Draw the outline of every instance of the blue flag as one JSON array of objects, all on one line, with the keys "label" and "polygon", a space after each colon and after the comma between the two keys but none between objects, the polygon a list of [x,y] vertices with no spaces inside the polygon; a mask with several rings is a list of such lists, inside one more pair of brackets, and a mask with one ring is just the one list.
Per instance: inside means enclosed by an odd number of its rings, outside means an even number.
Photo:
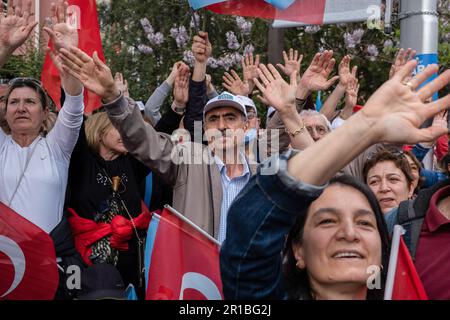
[{"label": "blue flag", "polygon": [[278,9],[283,10],[287,9],[287,8],[295,2],[295,0],[266,0],[264,1],[272,5]]},{"label": "blue flag", "polygon": [[318,91],[316,102],[316,110],[319,111],[321,110],[322,106],[321,95],[321,91]]},{"label": "blue flag", "polygon": [[214,4],[224,2],[227,0],[189,0],[189,3],[191,7],[195,10]]}]

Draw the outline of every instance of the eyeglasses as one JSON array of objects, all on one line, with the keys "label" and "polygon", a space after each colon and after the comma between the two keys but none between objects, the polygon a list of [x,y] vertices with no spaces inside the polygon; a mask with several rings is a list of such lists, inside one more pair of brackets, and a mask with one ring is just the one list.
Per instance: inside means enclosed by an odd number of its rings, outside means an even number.
[{"label": "eyeglasses", "polygon": [[11,80],[10,80],[8,84],[11,86],[21,84],[32,84],[42,88],[42,83],[38,80],[34,78],[28,77],[18,77]]},{"label": "eyeglasses", "polygon": [[322,126],[306,126],[306,128],[311,135],[312,135],[314,131],[319,135],[325,135],[328,131],[326,127]]},{"label": "eyeglasses", "polygon": [[384,150],[383,148],[383,151],[374,152],[368,155],[366,159],[368,161],[372,160],[373,158],[381,152],[386,152],[393,157],[397,159],[407,159],[406,157],[406,153],[402,150],[392,150],[388,149]]},{"label": "eyeglasses", "polygon": [[256,117],[256,113],[254,112],[247,112],[247,116],[248,120],[252,120],[253,119]]}]

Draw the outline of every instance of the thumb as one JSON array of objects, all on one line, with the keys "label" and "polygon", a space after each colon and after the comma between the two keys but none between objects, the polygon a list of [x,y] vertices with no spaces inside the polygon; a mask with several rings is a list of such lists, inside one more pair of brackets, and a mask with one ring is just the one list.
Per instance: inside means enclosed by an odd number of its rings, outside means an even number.
[{"label": "thumb", "polygon": [[92,57],[95,64],[99,69],[104,69],[104,65],[105,66],[103,62],[99,59],[97,51],[94,51],[94,52]]},{"label": "thumb", "polygon": [[339,76],[334,76],[334,77],[327,81],[327,86],[329,87],[333,85],[339,78]]},{"label": "thumb", "polygon": [[278,63],[277,66],[284,74],[285,72],[285,68],[282,64]]},{"label": "thumb", "polygon": [[52,41],[54,41],[55,37],[55,35],[52,29],[48,28],[49,27],[44,27],[43,30],[48,34]]}]

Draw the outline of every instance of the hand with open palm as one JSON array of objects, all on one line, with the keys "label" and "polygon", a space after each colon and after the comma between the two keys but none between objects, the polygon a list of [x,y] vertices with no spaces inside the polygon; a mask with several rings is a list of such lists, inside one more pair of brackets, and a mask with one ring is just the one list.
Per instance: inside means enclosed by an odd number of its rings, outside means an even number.
[{"label": "hand with open palm", "polygon": [[305,88],[311,92],[312,91],[326,90],[338,80],[340,76],[335,76],[330,79],[328,79],[330,75],[333,71],[335,63],[335,59],[333,57],[333,51],[325,51],[315,55],[310,65],[303,75],[299,83],[299,87]]},{"label": "hand with open palm", "polygon": [[[417,64],[417,60],[410,60],[395,73],[391,80],[384,83],[371,97],[367,102],[365,106],[358,114],[373,132],[377,142],[400,143],[414,144],[420,142],[431,141],[448,132],[446,127],[433,126],[426,128],[419,128],[426,119],[430,118],[450,107],[450,94],[434,102],[426,103],[427,100],[435,93],[447,85],[450,81],[450,70],[445,71],[434,80],[418,90],[417,89],[425,80],[438,71],[438,65],[430,65],[421,72],[411,79],[411,75]],[[405,81],[409,81],[411,85],[405,85]]]},{"label": "hand with open palm", "polygon": [[25,0],[24,6],[22,0],[18,1],[15,7],[13,5],[13,0],[9,0],[7,7],[7,13],[6,18],[1,11],[0,16],[0,51],[4,51],[3,55],[8,56],[14,52],[18,48],[25,43],[25,42],[30,36],[33,30],[38,23],[31,18],[35,15],[31,11],[31,0]]},{"label": "hand with open palm", "polygon": [[105,103],[111,102],[118,98],[120,94],[120,90],[117,87],[109,67],[104,64],[99,58],[97,52],[94,53],[91,59],[84,51],[72,46],[69,50],[62,48],[60,52],[63,63],[63,70],[81,81],[85,88],[100,96]]},{"label": "hand with open palm", "polygon": [[300,76],[300,72],[301,64],[303,58],[303,54],[299,56],[298,51],[291,48],[289,51],[289,55],[284,51],[283,50],[284,65],[280,64],[277,64],[277,67],[288,77],[295,71],[297,72],[297,76]]},{"label": "hand with open palm", "polygon": [[272,106],[283,116],[292,112],[296,113],[295,102],[295,94],[297,86],[296,71],[292,72],[290,76],[290,83],[287,83],[273,65],[269,64],[266,68],[265,64],[260,64],[260,68],[258,71],[259,79],[255,78],[254,81],[262,95],[257,97],[265,104]]}]

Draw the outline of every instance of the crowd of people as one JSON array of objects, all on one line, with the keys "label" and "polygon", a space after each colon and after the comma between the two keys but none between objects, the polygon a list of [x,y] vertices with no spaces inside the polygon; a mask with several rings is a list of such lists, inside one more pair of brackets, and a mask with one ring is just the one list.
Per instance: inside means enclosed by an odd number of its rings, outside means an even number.
[{"label": "crowd of people", "polygon": [[[60,74],[64,95],[62,107],[58,112],[38,79],[14,77],[0,85],[0,200],[53,237],[60,268],[75,264],[90,272],[88,279],[120,279],[124,285],[133,284],[139,297],[144,298],[143,246],[152,211],[170,205],[221,243],[220,264],[224,298],[229,299],[383,299],[393,226],[400,223],[406,230],[405,240],[428,296],[432,299],[450,299],[450,281],[447,275],[450,259],[450,202],[447,110],[450,106],[450,94],[432,102],[432,95],[450,83],[450,70],[444,71],[432,81],[422,86],[429,77],[438,72],[436,64],[426,67],[421,73],[412,75],[417,63],[412,49],[398,51],[387,81],[361,106],[357,106],[359,86],[356,66],[351,67],[351,56],[345,56],[339,63],[334,77],[336,61],[331,50],[317,53],[303,74],[300,69],[303,56],[293,49],[283,53],[284,63],[275,65],[262,63],[258,55],[247,54],[242,61],[242,75],[233,70],[223,74],[223,91],[213,85],[207,71],[207,61],[213,51],[208,33],[201,31],[193,37],[192,46],[195,62],[193,69],[181,61],[175,63],[169,76],[150,96],[145,104],[134,101],[123,76],[112,72],[96,53],[90,56],[78,48],[77,32],[66,24],[67,3],[59,0],[52,5],[52,26],[44,28],[54,46],[47,50]],[[15,6],[9,1],[6,15],[0,15],[0,67],[29,38],[37,24],[30,19],[31,1],[26,0]],[[79,291],[65,287],[64,273],[61,277],[56,299],[103,298],[88,292],[101,289],[87,285]],[[89,90],[102,98],[102,106],[91,115],[84,115],[83,92]],[[380,266],[381,288],[369,289],[367,283],[369,266]],[[330,90],[334,84],[334,89],[318,112],[311,97],[314,92]],[[423,165],[424,156],[431,152],[437,160],[432,168]],[[268,108],[267,119],[263,122],[255,101]],[[170,108],[162,114],[161,107],[171,93],[173,97]],[[427,119],[434,119],[428,127],[421,126]]]}]

